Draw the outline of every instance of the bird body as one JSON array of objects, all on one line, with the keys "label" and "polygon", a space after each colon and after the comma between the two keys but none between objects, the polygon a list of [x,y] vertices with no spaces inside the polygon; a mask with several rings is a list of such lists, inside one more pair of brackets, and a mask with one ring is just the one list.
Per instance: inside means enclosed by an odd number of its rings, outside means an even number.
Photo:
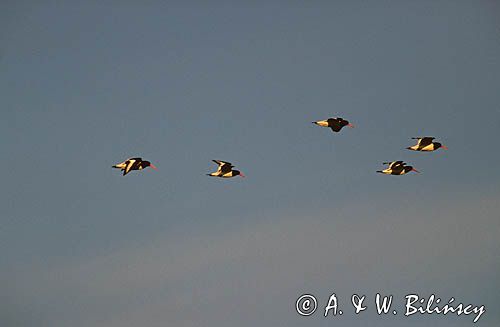
[{"label": "bird body", "polygon": [[344,118],[337,117],[335,118],[329,118],[325,120],[316,121],[311,123],[318,125],[318,126],[327,127],[331,128],[333,132],[338,132],[345,126],[347,126],[352,128],[355,126],[348,122],[350,121],[348,121],[343,119]]},{"label": "bird body", "polygon": [[235,167],[229,162],[227,162],[219,160],[211,160],[217,164],[218,164],[218,168],[216,172],[213,172],[209,174],[207,174],[208,176],[224,178],[229,178],[237,176],[244,177],[246,176],[241,172],[237,170],[233,170],[232,168]]},{"label": "bird body", "polygon": [[119,169],[123,171],[123,176],[124,176],[133,170],[142,170],[148,167],[150,167],[154,169],[158,169],[155,166],[148,161],[143,161],[142,158],[137,157],[135,158],[130,158],[122,162],[112,166],[114,168],[115,168]]},{"label": "bird body", "polygon": [[411,138],[418,140],[417,144],[409,147],[407,147],[407,149],[415,151],[429,152],[434,151],[440,148],[447,150],[448,148],[440,143],[438,142],[434,142],[432,141],[436,138],[432,137],[420,137],[416,138]]},{"label": "bird body", "polygon": [[408,173],[411,171],[420,172],[411,166],[407,166],[405,162],[401,161],[396,161],[392,162],[384,162],[383,164],[389,165],[386,169],[376,172],[391,175],[403,175]]}]

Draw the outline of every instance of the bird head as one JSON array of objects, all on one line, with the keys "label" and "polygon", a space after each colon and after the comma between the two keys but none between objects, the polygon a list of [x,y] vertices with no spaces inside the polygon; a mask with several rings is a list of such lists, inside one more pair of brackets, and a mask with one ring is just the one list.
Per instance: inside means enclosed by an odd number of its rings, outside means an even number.
[{"label": "bird head", "polygon": [[434,142],[435,149],[441,148],[445,150],[448,150],[448,147],[438,142]]},{"label": "bird head", "polygon": [[147,161],[143,161],[142,163],[144,167],[145,168],[149,166],[150,167],[156,170],[157,170],[157,167],[152,164],[151,162]]},{"label": "bird head", "polygon": [[404,168],[406,172],[410,172],[413,171],[417,173],[420,173],[420,171],[416,170],[414,167],[410,166],[405,166]]}]

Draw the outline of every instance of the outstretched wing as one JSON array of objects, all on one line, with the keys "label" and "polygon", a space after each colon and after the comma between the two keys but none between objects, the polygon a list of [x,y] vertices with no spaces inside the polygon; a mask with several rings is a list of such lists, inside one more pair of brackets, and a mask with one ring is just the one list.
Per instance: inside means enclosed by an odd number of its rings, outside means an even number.
[{"label": "outstretched wing", "polygon": [[140,158],[131,158],[126,161],[126,165],[123,170],[123,176],[124,176],[129,173],[132,169],[135,163],[141,161],[136,160],[138,159],[140,160]]},{"label": "outstretched wing", "polygon": [[424,147],[431,144],[432,142],[435,138],[433,137],[419,137],[417,138],[411,138],[413,139],[417,139],[418,141],[417,145],[419,146],[417,147]]},{"label": "outstretched wing", "polygon": [[129,158],[124,161],[120,163],[116,164],[111,167],[120,169],[124,170],[127,166],[128,164],[131,160],[138,161],[142,161],[142,158]]},{"label": "outstretched wing", "polygon": [[346,120],[340,117],[335,117],[337,118],[332,118],[328,119],[329,125],[329,126],[334,132],[338,132],[345,126],[349,125],[349,121]]},{"label": "outstretched wing", "polygon": [[396,161],[392,162],[386,162],[382,164],[387,164],[390,166],[387,168],[392,169],[393,169],[399,166],[404,166],[406,163],[402,161]]},{"label": "outstretched wing", "polygon": [[336,123],[333,125],[329,127],[331,128],[333,132],[339,132],[342,128],[342,126],[338,123]]},{"label": "outstretched wing", "polygon": [[341,122],[344,119],[337,117],[333,118],[329,118],[328,120],[328,124],[330,128],[331,128],[333,132],[339,132],[342,128],[343,126]]},{"label": "outstretched wing", "polygon": [[219,160],[213,160],[213,162],[217,163],[219,166],[217,171],[215,172],[219,174],[224,174],[230,172],[231,170],[234,166],[229,162],[227,162]]},{"label": "outstretched wing", "polygon": [[123,176],[124,176],[134,169],[135,165],[136,165],[141,162],[142,162],[142,158],[138,157],[134,158],[130,158],[118,164],[112,166],[113,168],[117,168],[122,170],[123,172]]},{"label": "outstretched wing", "polygon": [[211,160],[220,166],[224,165],[228,165],[232,166],[233,165],[229,162],[227,162],[220,160]]},{"label": "outstretched wing", "polygon": [[400,175],[401,173],[405,168],[405,166],[403,165],[397,165],[391,168],[391,174],[396,175]]}]

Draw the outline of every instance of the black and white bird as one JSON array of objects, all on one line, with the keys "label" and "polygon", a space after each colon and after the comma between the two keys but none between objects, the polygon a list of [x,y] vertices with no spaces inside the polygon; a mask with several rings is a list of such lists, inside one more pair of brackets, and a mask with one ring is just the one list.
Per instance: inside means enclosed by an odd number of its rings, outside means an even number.
[{"label": "black and white bird", "polygon": [[119,169],[123,171],[123,176],[124,176],[133,170],[142,170],[148,167],[150,167],[156,170],[158,168],[148,161],[143,161],[142,158],[137,157],[135,158],[130,158],[118,164],[111,166],[115,168]]},{"label": "black and white bird", "polygon": [[405,162],[401,161],[394,161],[392,162],[385,162],[382,164],[389,165],[386,169],[379,171],[376,172],[390,175],[403,175],[411,171],[413,171],[418,173],[420,172],[411,166],[407,166]]},{"label": "black and white bird", "polygon": [[244,177],[246,176],[243,173],[238,170],[234,170],[231,168],[235,167],[229,162],[227,162],[219,160],[211,160],[214,162],[218,165],[218,167],[217,171],[206,175],[208,175],[208,176],[225,178],[229,178],[237,176]]},{"label": "black and white bird", "polygon": [[333,132],[339,132],[343,127],[347,126],[353,128],[354,128],[354,125],[350,123],[346,120],[342,118],[338,117],[334,118],[329,118],[325,120],[315,121],[311,123],[315,124],[319,126],[331,128]]},{"label": "black and white bird", "polygon": [[447,150],[448,148],[440,143],[438,142],[434,142],[432,141],[436,138],[432,137],[415,137],[411,139],[415,139],[418,140],[416,145],[410,146],[412,147],[407,147],[407,149],[415,151],[423,151],[427,152],[434,151],[440,148]]}]

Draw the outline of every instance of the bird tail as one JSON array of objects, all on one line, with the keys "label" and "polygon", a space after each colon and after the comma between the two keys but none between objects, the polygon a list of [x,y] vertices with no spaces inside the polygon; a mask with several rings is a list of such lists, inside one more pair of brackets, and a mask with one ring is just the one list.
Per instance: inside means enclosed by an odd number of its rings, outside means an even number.
[{"label": "bird tail", "polygon": [[120,164],[116,164],[111,167],[114,168],[122,169],[126,168],[126,164],[124,163],[118,163]]}]

